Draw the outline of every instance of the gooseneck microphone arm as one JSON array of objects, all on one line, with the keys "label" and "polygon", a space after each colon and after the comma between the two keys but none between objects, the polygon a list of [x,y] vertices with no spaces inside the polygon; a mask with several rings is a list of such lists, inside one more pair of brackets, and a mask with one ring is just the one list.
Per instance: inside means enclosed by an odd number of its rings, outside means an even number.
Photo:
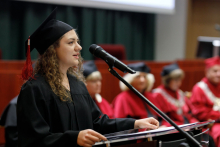
[{"label": "gooseneck microphone arm", "polygon": [[171,124],[171,125],[175,127],[175,129],[179,131],[188,141],[189,145],[192,144],[191,147],[202,147],[198,141],[187,133],[187,132],[184,131],[176,124],[165,114],[160,110],[145,97],[138,91],[126,81],[114,70],[112,66],[109,66],[109,72],[121,81],[132,91],[140,98],[145,102],[156,112],[165,120]]}]

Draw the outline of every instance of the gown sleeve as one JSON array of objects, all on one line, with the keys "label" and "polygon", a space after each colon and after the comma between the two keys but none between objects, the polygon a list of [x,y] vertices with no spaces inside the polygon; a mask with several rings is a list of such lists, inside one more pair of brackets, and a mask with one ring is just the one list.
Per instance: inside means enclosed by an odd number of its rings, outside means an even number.
[{"label": "gown sleeve", "polygon": [[124,100],[128,97],[122,93],[118,95],[114,100],[113,107],[114,105],[114,116],[117,118],[125,118],[129,117],[129,114],[133,113],[131,112],[131,108],[130,108],[127,100]]},{"label": "gown sleeve", "polygon": [[191,96],[190,100],[192,104],[192,111],[195,116],[201,121],[206,121],[210,119],[214,119],[212,120],[219,119],[220,117],[220,112],[218,111],[214,111],[212,107],[214,106],[209,103],[211,102],[208,102],[208,99],[202,90],[197,86],[196,85],[193,89],[192,94],[192,98]]},{"label": "gown sleeve", "polygon": [[100,109],[102,113],[106,114],[109,118],[114,118],[113,112],[113,108],[112,107],[107,101],[108,100],[106,100],[103,98],[102,97],[102,101],[100,104],[96,99],[95,102]]},{"label": "gown sleeve", "polygon": [[[155,103],[156,101],[155,105],[164,113],[169,117],[173,120],[172,121],[178,125],[182,125],[182,121],[181,123],[178,119],[179,117],[177,113],[176,115],[176,112],[172,110],[172,108],[171,104],[168,103],[160,93],[155,93]],[[161,125],[163,125],[169,127],[171,126],[171,124],[165,120],[163,119],[162,118]]]},{"label": "gown sleeve", "polygon": [[109,119],[110,118],[106,115],[101,113],[101,112],[95,103],[92,99],[93,98],[89,98],[90,107],[92,114],[93,124],[94,130],[102,134],[114,133],[115,132],[127,130],[131,129],[135,129],[134,128],[135,119],[129,118],[125,118]]},{"label": "gown sleeve", "polygon": [[46,105],[46,104],[42,91],[43,88],[40,88],[39,84],[28,81],[22,86],[20,94],[18,100],[17,108],[18,134],[18,146],[21,147],[55,147],[59,146],[72,147],[77,146],[77,139],[79,131],[67,131],[63,133],[51,133],[50,131],[50,127],[47,122],[48,116],[48,111]]}]

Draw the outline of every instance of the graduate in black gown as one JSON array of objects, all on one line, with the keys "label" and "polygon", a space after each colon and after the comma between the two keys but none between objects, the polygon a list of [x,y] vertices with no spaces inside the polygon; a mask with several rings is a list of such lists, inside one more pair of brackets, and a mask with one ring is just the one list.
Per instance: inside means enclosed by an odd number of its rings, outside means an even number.
[{"label": "graduate in black gown", "polygon": [[[66,23],[56,20],[55,15],[56,9],[51,14],[30,37],[26,42],[28,44],[27,51],[27,57],[25,65],[22,72],[22,76],[24,80],[29,79],[22,87],[18,99],[17,109],[18,137],[18,147],[58,147],[62,146],[66,147],[85,146],[92,146],[96,142],[107,139],[102,134],[104,134],[136,128],[143,128],[156,129],[159,125],[158,121],[153,118],[142,119],[138,120],[132,119],[109,119],[107,115],[102,114],[97,106],[90,96],[85,86],[82,71],[82,59],[80,53],[82,48],[79,44],[79,39],[74,29]],[[34,49],[35,47],[41,56],[36,63],[34,71],[32,72],[30,56],[30,51]]]},{"label": "graduate in black gown", "polygon": [[17,119],[16,112],[17,100],[18,96],[16,96],[16,97],[12,99],[8,105],[6,107],[1,116],[0,121],[0,128],[2,125],[5,129],[5,147],[17,147],[18,132],[17,129]]}]

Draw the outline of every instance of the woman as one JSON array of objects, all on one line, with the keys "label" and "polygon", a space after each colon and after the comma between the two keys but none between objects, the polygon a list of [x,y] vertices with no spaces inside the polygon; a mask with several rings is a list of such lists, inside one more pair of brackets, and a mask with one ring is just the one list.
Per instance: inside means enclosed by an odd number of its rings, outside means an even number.
[{"label": "woman", "polygon": [[[129,119],[110,119],[101,113],[90,96],[83,81],[84,81],[82,70],[82,59],[80,53],[81,47],[78,43],[79,39],[74,29],[66,23],[59,21],[55,19],[55,9],[52,13],[30,37],[30,41],[27,41],[30,46],[28,47],[26,64],[23,69],[22,76],[24,80],[30,78],[22,87],[18,99],[17,111],[18,123],[18,146],[23,147],[36,147],[63,146],[67,147],[80,146],[91,146],[96,142],[107,139],[102,134],[125,130],[135,128],[147,128],[154,129],[158,128],[158,122],[153,118],[139,120]],[[34,49],[35,47],[42,57],[37,61],[33,75],[31,71],[30,51]]]},{"label": "woman", "polygon": [[[114,111],[114,116],[117,118],[133,118],[140,119],[148,117],[156,117],[156,113],[144,102],[136,95],[130,90],[129,90],[127,86],[120,82],[120,89],[123,91],[114,99],[113,103]],[[149,68],[145,63],[141,62],[138,63],[130,64],[127,66],[136,71],[137,71],[136,74],[126,74],[124,77],[125,80],[146,97],[151,101],[153,101],[153,97],[151,93],[150,92],[153,86],[155,79],[154,81],[154,76],[150,73],[150,69]]]},{"label": "woman", "polygon": [[85,63],[84,62],[83,67],[84,71],[83,72],[86,82],[86,86],[89,93],[91,97],[95,102],[97,106],[98,106],[102,113],[108,115],[109,118],[114,118],[113,115],[113,111],[112,107],[108,102],[107,100],[103,98],[100,94],[101,93],[102,79],[101,73],[98,71],[96,66],[94,62],[95,61],[89,61]]},{"label": "woman", "polygon": [[[182,81],[184,77],[184,71],[179,68],[178,64],[174,63],[163,67],[162,73],[161,74],[163,83],[157,88],[152,91],[155,93],[155,105],[159,105],[160,109],[170,117],[176,124],[180,125],[188,123],[193,123],[198,121],[191,113],[190,107],[190,103],[188,103],[188,99],[180,88]],[[162,125],[166,126],[170,126],[171,125],[167,122],[163,120]]]},{"label": "woman", "polygon": [[[161,72],[162,80],[162,85],[155,89],[153,91],[155,95],[155,105],[159,107],[161,111],[162,111],[168,115],[177,125],[181,125],[191,123],[198,122],[198,121],[191,112],[191,104],[188,99],[185,95],[180,88],[182,81],[184,77],[184,72],[183,70],[179,68],[178,64],[174,63],[163,67],[162,74]],[[207,134],[207,135],[209,139],[209,146],[211,147],[215,147],[214,142],[212,137]],[[162,122],[162,127],[172,126],[169,123],[164,120]]]}]

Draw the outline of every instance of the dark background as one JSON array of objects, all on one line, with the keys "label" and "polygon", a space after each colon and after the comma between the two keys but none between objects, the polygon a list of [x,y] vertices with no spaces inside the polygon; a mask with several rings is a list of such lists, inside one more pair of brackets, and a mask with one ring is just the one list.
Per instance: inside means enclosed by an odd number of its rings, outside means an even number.
[{"label": "dark background", "polygon": [[[89,60],[93,58],[88,49],[91,44],[123,44],[126,49],[127,60],[153,60],[154,56],[155,24],[155,14],[127,12],[123,11],[107,10],[88,8],[69,6],[56,5],[35,3],[15,1],[4,1],[0,0],[0,47],[2,51],[2,58],[6,60],[21,60],[25,59],[25,41],[38,27],[48,16],[56,6],[58,6],[57,19],[65,22],[76,28],[83,48],[82,55],[85,60]],[[31,54],[34,61],[39,55],[35,49]]]}]

